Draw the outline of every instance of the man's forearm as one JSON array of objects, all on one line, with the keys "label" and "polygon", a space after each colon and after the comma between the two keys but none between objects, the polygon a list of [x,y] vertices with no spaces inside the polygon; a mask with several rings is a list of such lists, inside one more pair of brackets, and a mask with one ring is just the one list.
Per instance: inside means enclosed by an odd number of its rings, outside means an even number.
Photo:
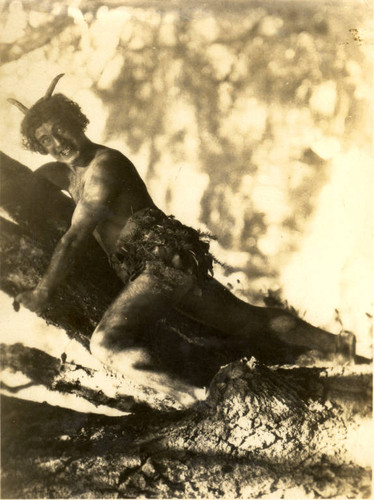
[{"label": "man's forearm", "polygon": [[41,281],[37,287],[37,290],[49,296],[53,293],[60,283],[62,283],[72,266],[76,256],[79,245],[78,241],[67,238],[64,236],[59,242],[54,252],[47,270]]},{"label": "man's forearm", "polygon": [[22,304],[30,310],[38,313],[43,311],[51,295],[57,287],[65,278],[73,263],[82,239],[83,238],[72,238],[65,235],[60,241],[57,246],[52,257],[51,262],[47,271],[37,287],[35,289],[22,292],[15,297],[15,303]]}]

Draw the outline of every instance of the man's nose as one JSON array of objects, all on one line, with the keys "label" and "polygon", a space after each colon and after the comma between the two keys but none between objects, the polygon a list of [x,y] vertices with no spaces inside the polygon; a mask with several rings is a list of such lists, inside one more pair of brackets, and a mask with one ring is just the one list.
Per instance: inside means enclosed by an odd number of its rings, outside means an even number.
[{"label": "man's nose", "polygon": [[61,142],[59,138],[53,135],[52,138],[54,148],[58,150],[58,148],[59,150],[62,146]]}]

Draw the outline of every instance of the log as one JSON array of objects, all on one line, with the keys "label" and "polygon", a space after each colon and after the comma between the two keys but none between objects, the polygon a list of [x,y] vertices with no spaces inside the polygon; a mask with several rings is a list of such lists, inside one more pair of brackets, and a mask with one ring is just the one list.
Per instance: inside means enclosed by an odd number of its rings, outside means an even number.
[{"label": "log", "polygon": [[[135,498],[139,496],[150,498],[250,498],[273,494],[275,498],[294,494],[297,498],[370,497],[371,467],[362,463],[355,463],[350,452],[349,427],[355,428],[354,412],[343,416],[341,406],[319,398],[310,397],[307,390],[278,370],[274,372],[253,359],[242,359],[221,369],[213,380],[208,400],[187,411],[166,414],[141,412],[128,416],[114,418],[80,413],[43,404],[4,398],[2,404],[2,421],[7,430],[2,442],[3,492],[9,498],[79,498]],[[298,381],[302,375],[298,372],[294,378]]]},{"label": "log", "polygon": [[[118,390],[117,397],[109,397],[99,386],[93,387],[81,382],[95,379],[94,371],[53,357],[41,351],[17,344],[0,347],[3,368],[28,376],[30,382],[18,387],[3,386],[2,406],[2,479],[3,496],[9,498],[134,498],[139,496],[153,498],[244,498],[271,495],[277,497],[369,497],[371,492],[371,466],[352,450],[352,437],[370,417],[372,393],[370,366],[311,368],[291,366],[265,366],[264,361],[280,360],[281,347],[269,358],[243,357],[243,351],[256,348],[237,346],[230,353],[226,343],[218,341],[214,332],[174,314],[162,319],[153,329],[158,329],[154,349],[164,355],[165,367],[173,373],[182,373],[191,380],[210,383],[208,399],[185,411],[177,411],[170,405],[144,392],[142,401]],[[1,206],[7,215],[1,222],[1,257],[3,262],[0,287],[12,296],[25,287],[35,286],[46,268],[55,245],[68,226],[73,208],[71,200],[46,181],[5,155],[1,155]],[[78,263],[43,315],[46,320],[66,329],[68,334],[86,346],[94,326],[122,286],[93,239],[87,247],[85,258]],[[121,418],[89,414],[15,398],[29,384],[38,384],[58,392],[75,394],[97,405],[103,404],[125,412]]]}]

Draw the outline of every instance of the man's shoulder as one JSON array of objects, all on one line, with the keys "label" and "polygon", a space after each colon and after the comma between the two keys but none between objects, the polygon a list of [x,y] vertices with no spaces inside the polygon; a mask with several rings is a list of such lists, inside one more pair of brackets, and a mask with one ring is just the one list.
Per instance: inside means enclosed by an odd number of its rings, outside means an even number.
[{"label": "man's shoulder", "polygon": [[94,158],[93,165],[103,166],[112,164],[125,164],[123,165],[131,164],[130,160],[122,153],[115,149],[104,146],[100,146],[97,150]]},{"label": "man's shoulder", "polygon": [[114,149],[102,146],[98,148],[91,162],[87,173],[89,178],[98,180],[100,179],[105,182],[117,182],[121,179],[129,179],[134,175],[135,168],[129,159],[119,151]]}]

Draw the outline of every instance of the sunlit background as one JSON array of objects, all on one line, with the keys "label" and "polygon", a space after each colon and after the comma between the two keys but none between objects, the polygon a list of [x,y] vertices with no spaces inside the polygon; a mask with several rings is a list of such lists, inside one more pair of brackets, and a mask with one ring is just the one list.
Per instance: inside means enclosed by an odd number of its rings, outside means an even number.
[{"label": "sunlit background", "polygon": [[263,2],[203,2],[169,2],[23,1],[2,2],[0,8],[1,99],[0,150],[34,169],[49,159],[22,149],[19,136],[20,112],[5,101],[10,96],[29,106],[42,96],[54,75],[66,72],[57,89],[77,101],[90,119],[88,137],[119,149],[134,162],[159,207],[190,225],[208,230],[219,238],[213,252],[231,268],[216,270],[217,278],[253,303],[260,304],[269,289],[277,291],[309,321],[338,334],[343,329],[357,333],[359,354],[371,356],[374,306],[374,228],[372,124],[372,68],[374,49],[373,24],[368,2],[283,1]]}]

